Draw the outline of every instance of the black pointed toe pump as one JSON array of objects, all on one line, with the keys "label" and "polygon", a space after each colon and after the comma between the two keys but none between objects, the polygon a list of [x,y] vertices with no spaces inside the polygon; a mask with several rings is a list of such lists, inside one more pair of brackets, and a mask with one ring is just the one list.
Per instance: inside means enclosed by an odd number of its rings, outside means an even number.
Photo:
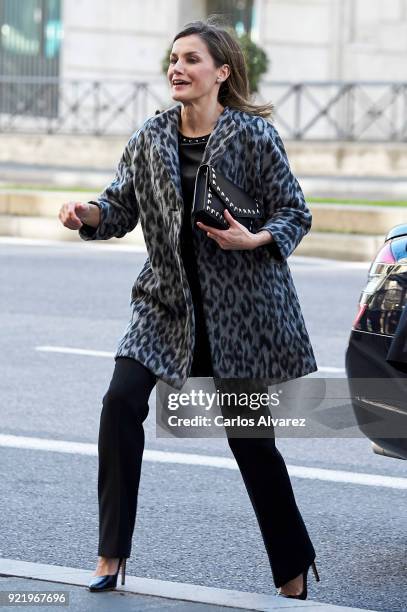
[{"label": "black pointed toe pump", "polygon": [[119,558],[118,568],[115,574],[110,574],[98,576],[94,576],[90,582],[88,587],[90,591],[94,592],[98,592],[112,590],[116,588],[119,571],[121,566],[121,585],[125,585],[125,576],[126,558]]},{"label": "black pointed toe pump", "polygon": [[307,600],[307,578],[309,567],[312,567],[313,572],[316,580],[318,583],[320,580],[319,575],[317,570],[315,562],[313,561],[310,566],[302,573],[303,577],[303,588],[302,592],[298,595],[287,595],[280,592],[278,594],[279,596],[287,598],[291,598],[303,600]]}]

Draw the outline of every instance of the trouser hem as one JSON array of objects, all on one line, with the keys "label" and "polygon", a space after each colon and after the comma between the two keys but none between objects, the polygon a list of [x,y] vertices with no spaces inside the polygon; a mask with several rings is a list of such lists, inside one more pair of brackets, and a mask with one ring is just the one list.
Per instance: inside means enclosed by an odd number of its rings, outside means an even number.
[{"label": "trouser hem", "polygon": [[274,571],[273,576],[274,583],[276,588],[279,588],[291,580],[295,578],[310,567],[312,563],[316,558],[315,553],[309,560],[304,562],[300,562],[294,566],[288,571],[284,573],[280,573],[277,575]]},{"label": "trouser hem", "polygon": [[99,548],[98,551],[98,556],[102,556],[108,558],[129,558],[130,556],[130,551],[121,552],[119,549],[119,551],[110,549],[103,549]]}]

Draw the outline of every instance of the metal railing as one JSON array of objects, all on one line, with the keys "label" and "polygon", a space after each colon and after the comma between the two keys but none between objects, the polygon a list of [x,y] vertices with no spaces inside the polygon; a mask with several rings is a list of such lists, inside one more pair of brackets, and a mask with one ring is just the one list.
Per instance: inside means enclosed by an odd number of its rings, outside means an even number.
[{"label": "metal railing", "polygon": [[[0,133],[49,133],[108,135],[129,134],[139,127],[144,120],[158,109],[163,109],[175,103],[170,97],[165,79],[146,82],[135,82],[112,80],[94,81],[86,80],[63,80],[56,78],[21,78],[0,76]],[[291,83],[293,82],[262,82],[260,93],[256,97],[256,102],[273,101],[275,108],[274,121],[283,138],[296,140],[386,142],[407,142],[407,82],[336,81]]]},{"label": "metal railing", "polygon": [[109,80],[98,81],[82,80],[63,80],[51,77],[32,78],[0,77],[0,133],[27,133],[103,135],[128,134],[137,129],[146,118],[157,109],[164,108],[163,96],[159,93],[163,88],[163,82],[136,82]]},{"label": "metal railing", "polygon": [[274,120],[286,138],[297,140],[358,141],[371,142],[407,142],[407,82],[349,81],[338,81],[314,82],[310,81],[299,83],[275,82],[262,84],[262,99],[271,99],[275,106]]}]

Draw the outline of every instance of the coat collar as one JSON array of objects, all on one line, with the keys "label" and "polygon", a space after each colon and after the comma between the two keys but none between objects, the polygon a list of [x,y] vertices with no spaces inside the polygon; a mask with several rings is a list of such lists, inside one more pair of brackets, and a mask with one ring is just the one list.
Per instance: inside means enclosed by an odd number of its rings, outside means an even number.
[{"label": "coat collar", "polygon": [[[170,177],[178,197],[182,200],[182,190],[178,151],[178,132],[180,120],[181,109],[181,105],[177,104],[157,116],[153,117],[149,125],[150,130],[154,143]],[[222,112],[219,116],[212,132],[208,140],[202,160],[202,163],[206,163],[215,164],[216,160],[222,157],[228,142],[237,134],[237,125],[232,115],[231,107],[225,106]]]}]

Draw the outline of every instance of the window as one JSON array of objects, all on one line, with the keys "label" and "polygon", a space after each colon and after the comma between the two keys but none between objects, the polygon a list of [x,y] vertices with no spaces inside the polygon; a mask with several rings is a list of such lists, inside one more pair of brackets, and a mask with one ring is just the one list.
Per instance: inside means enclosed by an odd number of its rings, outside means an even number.
[{"label": "window", "polygon": [[62,29],[60,13],[60,0],[26,0],[22,3],[14,0],[0,0],[0,27],[1,31],[0,62],[0,74],[5,75],[36,76],[38,75],[57,76],[59,71],[59,55],[62,36]]},{"label": "window", "polygon": [[252,34],[253,20],[253,0],[207,0],[207,15],[215,13],[224,15],[230,25],[232,25],[239,35],[245,32],[250,35]]},{"label": "window", "polygon": [[52,116],[56,109],[57,101],[55,97],[57,84],[48,84],[46,93],[43,86],[38,98],[39,85],[23,83],[20,77],[59,77],[59,68],[60,50],[62,38],[61,9],[61,0],[25,0],[21,2],[14,0],[0,0],[0,74],[4,77],[9,77],[13,79],[10,83],[3,85],[0,106],[0,111],[20,114]]}]

